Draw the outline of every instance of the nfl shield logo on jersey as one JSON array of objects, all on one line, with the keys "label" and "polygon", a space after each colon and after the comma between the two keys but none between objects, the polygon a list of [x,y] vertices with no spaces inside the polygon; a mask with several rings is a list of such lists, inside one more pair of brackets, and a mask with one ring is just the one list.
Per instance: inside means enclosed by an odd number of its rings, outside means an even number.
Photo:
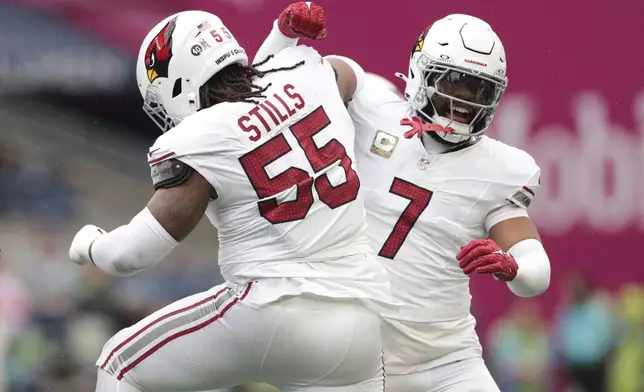
[{"label": "nfl shield logo on jersey", "polygon": [[392,135],[378,129],[374,138],[370,151],[374,154],[378,155],[385,158],[390,158],[398,142],[399,138],[396,136]]}]

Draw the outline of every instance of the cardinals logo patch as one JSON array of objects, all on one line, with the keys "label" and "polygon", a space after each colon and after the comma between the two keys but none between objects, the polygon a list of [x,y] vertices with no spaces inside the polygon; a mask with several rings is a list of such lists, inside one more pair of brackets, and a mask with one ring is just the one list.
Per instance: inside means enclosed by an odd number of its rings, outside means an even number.
[{"label": "cardinals logo patch", "polygon": [[172,35],[176,26],[177,16],[169,21],[157,35],[153,38],[148,47],[145,54],[145,67],[146,65],[148,79],[151,83],[159,77],[168,77],[168,70],[169,62],[172,57]]}]

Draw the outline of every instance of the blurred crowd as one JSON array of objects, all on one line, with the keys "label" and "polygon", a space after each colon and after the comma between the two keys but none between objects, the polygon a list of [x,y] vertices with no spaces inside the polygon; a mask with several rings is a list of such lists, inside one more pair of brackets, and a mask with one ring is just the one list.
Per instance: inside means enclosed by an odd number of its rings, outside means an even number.
[{"label": "blurred crowd", "polygon": [[132,324],[168,303],[206,289],[218,283],[214,263],[198,259],[183,250],[176,252],[160,266],[130,279],[115,280],[94,268],[81,268],[68,261],[67,250],[71,239],[67,225],[74,225],[78,194],[69,181],[62,163],[45,160],[38,156],[29,156],[3,142],[0,146],[0,223],[3,238],[8,234],[5,230],[20,230],[23,234],[23,243],[0,243],[0,249],[9,249],[13,255],[19,254],[19,260],[0,252],[0,392],[81,391],[93,390],[95,382],[95,370],[93,365],[104,343],[117,331]]},{"label": "blurred crowd", "polygon": [[4,143],[0,143],[0,182],[2,186],[0,190],[0,214],[16,214],[41,224],[53,224],[72,218],[74,210],[72,189],[68,184],[61,169],[56,162],[52,162],[42,157],[23,154],[18,150]]},{"label": "blurred crowd", "polygon": [[633,284],[624,285],[618,292],[611,293],[597,286],[585,274],[571,274],[562,286],[556,310],[552,315],[544,314],[538,298],[517,300],[504,316],[496,321],[488,333],[484,347],[490,367],[502,392],[545,392],[549,391],[584,392],[644,392],[644,286]]}]

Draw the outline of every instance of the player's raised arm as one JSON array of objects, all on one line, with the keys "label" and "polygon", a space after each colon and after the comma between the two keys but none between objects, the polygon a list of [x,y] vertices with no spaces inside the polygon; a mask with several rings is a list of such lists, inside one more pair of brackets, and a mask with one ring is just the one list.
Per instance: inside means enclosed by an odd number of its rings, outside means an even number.
[{"label": "player's raised arm", "polygon": [[203,215],[210,199],[213,195],[213,188],[201,175],[185,164],[177,160],[168,160],[159,164],[171,166],[163,171],[155,181],[156,192],[143,210],[128,223],[108,233],[94,225],[86,225],[76,235],[70,248],[69,255],[73,262],[82,265],[92,263],[105,272],[115,276],[129,276],[148,268],[161,260],[196,227]]},{"label": "player's raised arm", "polygon": [[[325,18],[324,9],[315,3],[305,2],[298,2],[290,5],[282,12],[274,23],[273,28],[258,51],[253,62],[256,64],[265,61],[271,56],[286,48],[296,46],[300,38],[318,40],[326,37]],[[335,71],[339,90],[345,103],[352,99],[358,89],[364,72],[358,64],[348,58],[339,56],[327,56],[326,58]]]},{"label": "player's raised arm", "polygon": [[318,40],[326,37],[325,18],[324,9],[320,6],[311,2],[296,2],[285,8],[274,23],[273,28],[265,40],[256,54],[252,64],[261,63],[282,50],[287,48],[296,46],[300,38],[305,38],[313,40]]}]

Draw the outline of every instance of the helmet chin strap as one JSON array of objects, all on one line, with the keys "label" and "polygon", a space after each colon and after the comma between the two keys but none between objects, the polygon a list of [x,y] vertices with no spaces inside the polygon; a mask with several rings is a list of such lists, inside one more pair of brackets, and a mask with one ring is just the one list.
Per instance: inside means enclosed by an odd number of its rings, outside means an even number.
[{"label": "helmet chin strap", "polygon": [[[418,116],[411,116],[400,120],[400,126],[408,126],[412,128],[404,133],[404,137],[409,139],[416,136],[420,138],[423,132],[443,132],[449,134],[453,133],[454,129],[449,127],[449,123],[446,127],[433,122],[425,122]],[[428,100],[435,92],[435,88],[431,87],[427,87],[427,94]],[[407,82],[408,78],[404,74],[396,72],[395,76]]]},{"label": "helmet chin strap", "polygon": [[409,139],[415,136],[420,137],[423,132],[444,132],[449,134],[455,131],[451,128],[447,128],[435,123],[424,123],[419,116],[413,116],[409,118],[404,118],[400,120],[400,126],[409,126],[412,128],[404,133],[405,138]]}]

